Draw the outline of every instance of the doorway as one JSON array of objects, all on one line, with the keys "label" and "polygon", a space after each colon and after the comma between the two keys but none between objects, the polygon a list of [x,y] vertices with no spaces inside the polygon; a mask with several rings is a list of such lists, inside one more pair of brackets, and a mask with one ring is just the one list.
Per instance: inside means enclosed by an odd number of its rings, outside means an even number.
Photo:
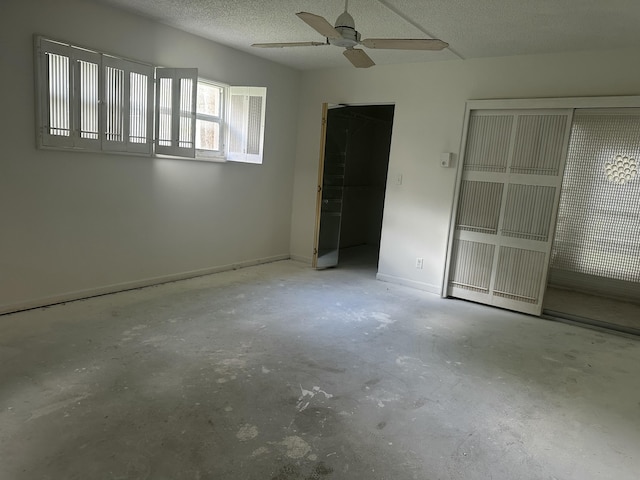
[{"label": "doorway", "polygon": [[325,105],[323,112],[323,138],[319,165],[315,236],[313,258],[313,267],[319,269],[341,266],[354,267],[377,268],[380,245],[384,204],[395,105],[344,105],[329,107]]}]

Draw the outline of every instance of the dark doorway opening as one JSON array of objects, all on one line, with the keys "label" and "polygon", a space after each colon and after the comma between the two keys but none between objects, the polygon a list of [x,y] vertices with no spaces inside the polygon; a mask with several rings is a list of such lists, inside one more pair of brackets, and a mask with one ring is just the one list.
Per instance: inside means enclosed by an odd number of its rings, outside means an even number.
[{"label": "dark doorway opening", "polygon": [[368,105],[364,106],[341,106],[330,108],[327,113],[324,156],[321,174],[321,187],[316,267],[321,268],[340,266],[376,268],[378,263],[393,121],[395,105]]}]

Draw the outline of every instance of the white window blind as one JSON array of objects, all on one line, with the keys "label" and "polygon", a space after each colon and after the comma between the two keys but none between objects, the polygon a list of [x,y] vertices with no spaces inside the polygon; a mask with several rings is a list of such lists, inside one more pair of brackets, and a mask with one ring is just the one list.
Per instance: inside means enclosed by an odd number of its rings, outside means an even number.
[{"label": "white window blind", "polygon": [[78,60],[76,66],[78,70],[78,75],[79,81],[77,86],[79,99],[79,135],[81,139],[98,140],[99,136],[99,64],[84,60]]},{"label": "white window blind", "polygon": [[153,83],[153,68],[147,65],[109,56],[104,56],[104,106],[103,110],[104,136],[103,150],[150,154],[152,146],[152,129]]},{"label": "white window blind", "polygon": [[38,146],[73,148],[94,151],[119,151],[145,154],[149,155],[152,151],[153,68],[149,65],[142,64],[36,36],[37,79]]},{"label": "white window blind", "polygon": [[99,54],[52,41],[42,40],[37,46],[39,95],[42,100],[39,104],[39,142],[45,146],[93,148],[99,148],[100,143],[99,132],[99,88],[101,59]]},{"label": "white window blind", "polygon": [[124,146],[124,105],[125,101],[124,82],[125,74],[124,70],[107,65],[105,68],[105,106],[104,110],[106,119],[105,124],[105,146],[112,144],[111,149],[116,149],[120,145]]},{"label": "white window blind", "polygon": [[71,57],[73,62],[72,81],[73,85],[72,106],[72,124],[74,143],[75,147],[100,149],[99,128],[99,91],[101,59],[100,54],[77,48],[70,47]]},{"label": "white window blind", "polygon": [[188,69],[156,68],[156,117],[155,152],[162,154],[187,157],[195,157],[195,150],[197,83],[198,69]]},{"label": "white window blind", "polygon": [[70,51],[64,46],[51,44],[48,52],[42,54],[41,60],[44,64],[42,71],[44,72],[46,81],[42,83],[45,89],[43,96],[46,100],[41,111],[42,125],[41,137],[43,144],[55,146],[73,146],[71,119],[71,84]]},{"label": "white window blind", "polygon": [[228,147],[227,160],[251,163],[262,163],[265,119],[266,95],[266,87],[230,87]]}]

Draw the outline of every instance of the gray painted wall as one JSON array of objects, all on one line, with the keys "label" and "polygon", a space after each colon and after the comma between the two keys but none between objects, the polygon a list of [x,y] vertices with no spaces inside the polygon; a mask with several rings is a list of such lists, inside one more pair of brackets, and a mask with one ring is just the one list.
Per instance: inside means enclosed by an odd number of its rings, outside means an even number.
[{"label": "gray painted wall", "polygon": [[[440,168],[440,152],[459,152],[466,101],[472,99],[639,95],[640,85],[636,79],[640,73],[640,63],[632,61],[640,52],[637,48],[624,50],[548,55],[525,56],[378,66],[366,70],[350,68],[304,72],[300,108],[294,191],[291,252],[293,257],[310,261],[313,243],[316,179],[322,102],[333,104],[395,104],[395,109],[388,178],[404,177],[401,186],[392,181],[387,182],[378,277],[440,294],[443,281],[449,224],[455,184],[455,168]],[[424,258],[424,269],[415,269],[417,257]]]},{"label": "gray painted wall", "polygon": [[[90,2],[75,0],[4,0],[0,8],[1,79],[0,100],[4,113],[0,118],[1,157],[0,169],[0,311],[50,302],[225,266],[289,256],[292,186],[300,74],[296,71],[210,42],[137,16]],[[91,48],[163,66],[198,67],[202,77],[230,84],[268,87],[264,165],[210,163],[188,160],[37,150],[35,146],[34,117],[33,34],[41,34]]]}]

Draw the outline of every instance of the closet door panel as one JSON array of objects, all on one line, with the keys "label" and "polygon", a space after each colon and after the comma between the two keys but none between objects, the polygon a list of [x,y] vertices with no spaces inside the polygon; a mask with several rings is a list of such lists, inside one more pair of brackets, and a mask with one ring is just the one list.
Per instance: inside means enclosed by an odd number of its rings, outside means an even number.
[{"label": "closet door panel", "polygon": [[490,234],[497,234],[500,211],[502,200],[503,184],[498,182],[489,182],[464,180],[461,187],[456,226],[459,230],[472,231]]},{"label": "closet door panel", "polygon": [[502,235],[517,238],[536,240],[548,242],[554,205],[556,188],[548,186],[513,184],[508,184],[507,199],[505,208],[503,225],[501,231]]},{"label": "closet door panel", "polygon": [[452,296],[537,315],[541,312],[562,176],[567,149],[572,111],[565,110],[515,111],[473,111],[469,118],[465,154],[452,243],[447,293]]},{"label": "closet door panel", "polygon": [[465,240],[455,239],[454,246],[451,269],[451,279],[450,283],[453,290],[458,291],[468,299],[481,302],[486,303],[490,290],[491,274],[494,262],[495,246],[490,244]]},{"label": "closet door panel", "polygon": [[543,288],[542,282],[546,257],[545,252],[502,246],[500,250],[497,265],[495,282],[493,288],[493,305],[512,309],[513,302],[517,302],[518,310],[526,313],[539,314],[537,306],[541,303]]}]

